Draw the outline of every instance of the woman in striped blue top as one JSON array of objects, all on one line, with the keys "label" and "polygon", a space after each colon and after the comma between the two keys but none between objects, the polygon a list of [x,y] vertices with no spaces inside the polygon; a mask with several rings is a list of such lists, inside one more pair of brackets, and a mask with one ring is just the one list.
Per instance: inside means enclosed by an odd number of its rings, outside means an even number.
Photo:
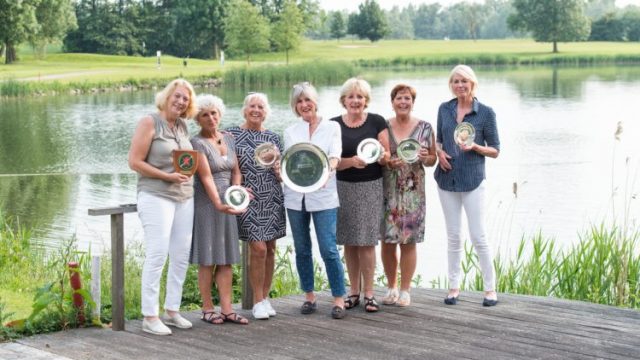
[{"label": "woman in striped blue top", "polygon": [[[484,307],[497,305],[497,298],[491,249],[485,234],[484,223],[485,157],[495,158],[499,155],[500,145],[494,110],[479,102],[475,95],[478,83],[475,73],[468,65],[458,65],[450,72],[449,87],[455,98],[440,105],[437,120],[437,152],[439,164],[434,174],[445,219],[448,238],[448,268],[449,292],[444,301],[449,305],[455,305],[458,300],[461,274],[460,266],[464,248],[460,235],[462,207],[465,211],[471,241],[478,256],[485,290],[483,302]],[[475,130],[475,139],[468,141],[469,132],[460,132],[454,136],[456,126],[463,123],[469,123]]]}]

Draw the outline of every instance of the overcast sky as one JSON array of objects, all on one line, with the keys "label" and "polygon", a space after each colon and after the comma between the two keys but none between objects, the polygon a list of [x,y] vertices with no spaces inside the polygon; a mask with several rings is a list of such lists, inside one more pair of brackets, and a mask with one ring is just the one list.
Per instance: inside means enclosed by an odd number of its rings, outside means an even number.
[{"label": "overcast sky", "polygon": [[[423,3],[432,3],[436,2],[446,6],[463,1],[461,0],[378,0],[378,2],[382,8],[389,9],[396,5],[397,5],[401,8],[413,3],[415,5]],[[360,3],[364,2],[364,0],[318,0],[322,9],[329,10],[341,10],[346,9],[350,11],[356,11]],[[631,4],[640,5],[640,0],[616,0],[616,6],[621,7]],[[483,1],[477,0],[468,2],[476,2],[483,3]]]}]

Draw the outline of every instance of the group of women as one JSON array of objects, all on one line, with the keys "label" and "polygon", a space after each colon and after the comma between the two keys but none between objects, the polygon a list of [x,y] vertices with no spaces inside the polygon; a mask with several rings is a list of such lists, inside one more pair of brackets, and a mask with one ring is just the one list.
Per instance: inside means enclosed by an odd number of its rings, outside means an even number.
[{"label": "group of women", "polygon": [[[284,131],[284,140],[263,125],[270,112],[267,95],[253,92],[245,98],[242,110],[244,122],[223,131],[219,127],[225,108],[221,99],[212,95],[195,96],[192,86],[184,80],[176,79],[156,96],[157,112],[141,118],[133,137],[129,157],[130,167],[138,173],[138,212],[144,230],[145,256],[142,278],[143,331],[160,335],[171,334],[170,326],[189,328],[193,325],[179,314],[182,287],[189,263],[199,265],[198,282],[202,299],[202,320],[214,324],[232,323],[247,324],[248,320],[232,310],[232,264],[239,262],[239,239],[249,243],[249,277],[253,293],[253,318],[265,319],[277,315],[268,299],[274,272],[275,240],[285,236],[288,217],[294,242],[296,265],[305,299],[300,309],[302,314],[313,314],[318,308],[310,231],[311,219],[333,298],[331,317],[341,320],[347,311],[362,304],[365,312],[378,312],[380,306],[374,295],[375,247],[381,242],[381,257],[388,285],[382,304],[404,306],[410,305],[410,288],[417,261],[416,244],[424,240],[426,209],[424,167],[438,165],[434,174],[447,228],[449,292],[444,304],[455,305],[459,298],[460,266],[463,244],[460,235],[462,208],[466,215],[471,239],[480,261],[485,290],[483,306],[497,305],[491,252],[484,231],[484,158],[499,156],[499,142],[494,111],[474,97],[478,82],[472,68],[459,64],[450,73],[449,86],[454,98],[439,106],[436,129],[412,114],[417,91],[409,85],[399,84],[392,89],[390,99],[395,115],[388,119],[367,111],[372,96],[368,82],[358,78],[349,79],[342,85],[339,101],[345,113],[326,120],[318,112],[318,93],[310,83],[298,83],[291,89],[290,106],[299,119]],[[312,192],[302,193],[282,184],[279,160],[272,166],[262,166],[255,161],[255,148],[269,142],[281,153],[299,143],[313,143],[328,156],[331,173],[325,185]],[[171,151],[192,149],[200,153],[196,176],[190,177],[174,171]],[[242,185],[250,191],[251,199],[247,210],[236,210],[222,201],[225,190],[231,185]],[[357,154],[358,143],[369,138],[377,139],[383,148],[376,162],[368,163]],[[416,162],[408,163],[398,156],[398,145],[409,137],[420,144]],[[475,127],[475,141],[471,144],[458,144],[454,139],[454,128],[464,121]],[[159,318],[159,282],[168,256],[168,265],[164,319]],[[201,131],[190,139],[185,120],[193,117]],[[220,311],[215,311],[210,292],[214,281],[218,288]],[[337,245],[343,245],[349,284],[347,293],[343,265]]]}]

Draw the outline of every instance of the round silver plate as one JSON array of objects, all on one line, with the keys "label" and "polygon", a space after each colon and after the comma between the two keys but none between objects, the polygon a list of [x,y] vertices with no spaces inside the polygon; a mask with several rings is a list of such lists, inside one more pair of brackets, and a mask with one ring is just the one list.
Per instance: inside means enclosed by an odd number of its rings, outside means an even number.
[{"label": "round silver plate", "polygon": [[454,139],[455,143],[459,145],[465,144],[470,147],[473,143],[475,138],[475,129],[472,124],[466,122],[462,122],[455,127],[454,134]]},{"label": "round silver plate", "polygon": [[235,185],[231,186],[226,190],[224,195],[225,203],[231,207],[236,210],[243,210],[247,208],[250,201],[250,197],[248,191],[242,186]]},{"label": "round silver plate", "polygon": [[380,157],[383,151],[383,148],[379,141],[373,138],[367,138],[360,142],[357,148],[357,154],[365,163],[370,164],[376,162]]},{"label": "round silver plate", "polygon": [[285,185],[296,192],[305,193],[313,192],[323,187],[330,175],[330,165],[327,156],[320,148],[313,144],[309,143],[298,143],[286,150],[282,158],[281,167],[281,173],[282,179]]},{"label": "round silver plate", "polygon": [[275,164],[279,157],[279,150],[274,144],[270,142],[266,142],[256,147],[254,154],[256,164],[264,168],[271,168]]},{"label": "round silver plate", "polygon": [[398,157],[406,163],[410,164],[416,162],[418,159],[418,155],[421,148],[420,144],[417,140],[410,138],[403,140],[398,144],[397,149],[397,153]]}]

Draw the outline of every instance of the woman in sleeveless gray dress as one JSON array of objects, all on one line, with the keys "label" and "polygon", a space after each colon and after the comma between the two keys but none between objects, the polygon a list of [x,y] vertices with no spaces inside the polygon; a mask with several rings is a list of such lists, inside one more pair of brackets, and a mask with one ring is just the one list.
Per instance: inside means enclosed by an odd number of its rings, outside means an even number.
[{"label": "woman in sleeveless gray dress", "polygon": [[[190,259],[191,263],[199,265],[198,282],[203,303],[201,319],[212,324],[221,324],[228,321],[240,324],[247,324],[248,320],[233,312],[232,305],[232,264],[239,263],[240,257],[237,221],[235,216],[217,210],[199,175],[194,178],[194,213],[193,240]],[[240,185],[241,176],[236,156],[235,143],[232,135],[218,131],[218,126],[224,110],[224,105],[221,99],[212,95],[200,95],[197,99],[198,114],[195,119],[201,128],[200,133],[191,139],[192,147],[199,152],[201,162],[206,162],[212,172],[218,198],[223,198],[225,192],[230,185]],[[220,313],[215,312],[211,294],[212,283],[214,276],[218,289],[221,309]]]}]

